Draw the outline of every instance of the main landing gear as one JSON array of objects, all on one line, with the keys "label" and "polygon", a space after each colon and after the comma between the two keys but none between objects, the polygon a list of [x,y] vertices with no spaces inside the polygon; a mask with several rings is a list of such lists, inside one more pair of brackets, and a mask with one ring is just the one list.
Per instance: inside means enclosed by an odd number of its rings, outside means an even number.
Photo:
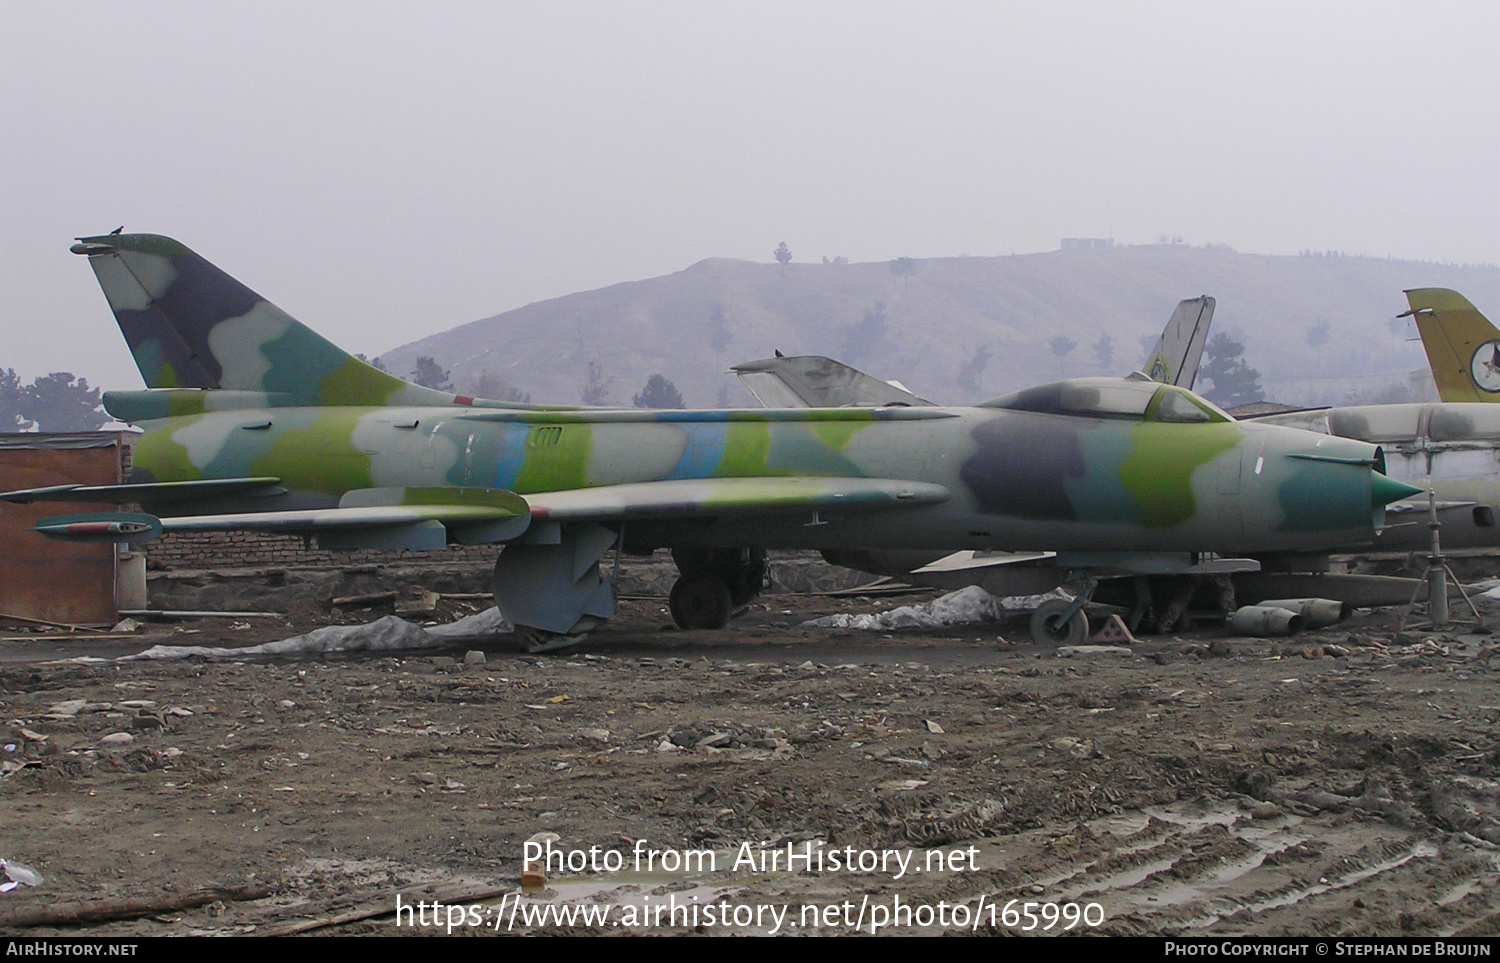
[{"label": "main landing gear", "polygon": [[715,629],[724,627],[734,613],[759,595],[765,585],[768,568],[767,554],[764,549],[750,548],[725,549],[677,548],[671,552],[680,574],[670,593],[670,610],[675,623],[682,629]]}]

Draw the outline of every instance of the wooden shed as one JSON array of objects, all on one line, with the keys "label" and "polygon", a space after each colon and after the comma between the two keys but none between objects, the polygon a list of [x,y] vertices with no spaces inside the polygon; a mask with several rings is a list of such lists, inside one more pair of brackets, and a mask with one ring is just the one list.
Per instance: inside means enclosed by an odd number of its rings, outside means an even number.
[{"label": "wooden shed", "polygon": [[[0,621],[37,620],[74,624],[114,624],[120,608],[117,575],[121,568],[116,546],[65,542],[44,538],[31,529],[38,520],[56,515],[119,510],[116,505],[40,502],[27,505],[0,503]],[[0,433],[0,491],[69,484],[120,485],[128,469],[132,432],[102,431],[81,433]]]}]

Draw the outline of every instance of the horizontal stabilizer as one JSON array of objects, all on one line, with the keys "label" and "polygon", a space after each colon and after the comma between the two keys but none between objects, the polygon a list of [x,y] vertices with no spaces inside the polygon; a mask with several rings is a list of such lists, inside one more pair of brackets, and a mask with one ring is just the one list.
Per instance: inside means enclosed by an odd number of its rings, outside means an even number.
[{"label": "horizontal stabilizer", "polygon": [[241,478],[99,486],[65,485],[0,493],[0,501],[22,504],[42,501],[57,502],[96,502],[131,503],[202,499],[259,491],[269,494],[279,493],[280,478],[267,476]]},{"label": "horizontal stabilizer", "polygon": [[[355,490],[346,494],[336,508],[234,513],[157,518],[147,515],[99,515],[43,520],[35,529],[48,537],[103,542],[146,540],[168,532],[249,531],[297,535],[317,535],[323,548],[384,548],[423,549],[442,548],[449,540],[475,544],[508,541],[524,533],[531,519],[527,503],[514,493],[487,489],[432,489],[388,488]],[[143,525],[151,530],[149,534],[133,526]],[[114,521],[115,529],[104,523]]]}]

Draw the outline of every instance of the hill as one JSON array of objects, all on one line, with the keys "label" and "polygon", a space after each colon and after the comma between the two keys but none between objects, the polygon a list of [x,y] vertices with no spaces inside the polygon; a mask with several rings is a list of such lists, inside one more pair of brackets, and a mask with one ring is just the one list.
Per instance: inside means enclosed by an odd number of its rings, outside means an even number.
[{"label": "hill", "polygon": [[577,403],[593,369],[611,404],[628,404],[653,372],[666,375],[693,407],[752,403],[726,372],[728,365],[773,354],[828,354],[884,378],[897,378],[916,392],[941,403],[970,403],[1044,380],[1102,373],[1122,374],[1139,364],[1179,299],[1206,293],[1219,299],[1214,330],[1229,332],[1245,345],[1245,359],[1260,372],[1269,398],[1292,404],[1336,404],[1351,400],[1388,400],[1411,393],[1412,371],[1426,366],[1413,326],[1394,317],[1406,308],[1403,288],[1440,285],[1462,291],[1483,310],[1500,309],[1500,267],[1448,265],[1335,254],[1284,256],[1242,254],[1224,246],[1142,245],[1007,256],[909,259],[893,262],[776,265],[710,258],[674,274],[568,295],[482,319],[392,350],[380,359],[395,374],[409,373],[419,356],[433,355],[463,391],[493,397],[516,388],[538,402]]}]

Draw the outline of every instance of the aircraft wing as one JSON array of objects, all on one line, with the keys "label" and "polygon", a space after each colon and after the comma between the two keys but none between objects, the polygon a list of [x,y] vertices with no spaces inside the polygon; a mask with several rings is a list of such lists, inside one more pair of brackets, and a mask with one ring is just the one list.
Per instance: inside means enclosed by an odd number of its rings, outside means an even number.
[{"label": "aircraft wing", "polygon": [[773,477],[662,481],[569,490],[525,496],[497,489],[415,488],[360,489],[345,493],[337,507],[310,509],[158,517],[135,513],[99,513],[51,518],[38,523],[35,530],[49,537],[76,541],[121,542],[149,540],[169,532],[248,531],[318,536],[321,548],[437,549],[452,541],[468,544],[504,543],[522,535],[534,520],[570,523],[607,523],[635,519],[705,518],[726,515],[877,511],[935,504],[950,497],[947,488],[934,484],[887,479],[800,477]]},{"label": "aircraft wing", "polygon": [[673,480],[599,487],[526,495],[534,520],[607,522],[647,518],[656,519],[712,517],[729,514],[768,514],[795,511],[875,511],[934,504],[948,499],[948,489],[936,484],[887,479],[802,477],[774,477],[766,478],[720,478],[696,480]]}]

